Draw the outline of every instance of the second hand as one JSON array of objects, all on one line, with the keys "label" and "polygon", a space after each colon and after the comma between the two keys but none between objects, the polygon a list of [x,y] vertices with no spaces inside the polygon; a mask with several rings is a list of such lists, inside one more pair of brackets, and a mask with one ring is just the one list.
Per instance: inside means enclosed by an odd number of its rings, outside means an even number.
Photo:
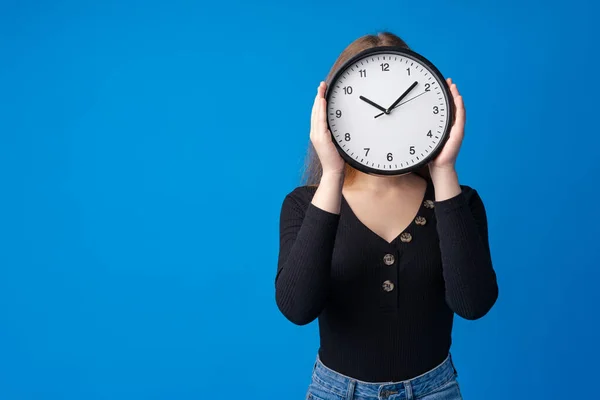
[{"label": "second hand", "polygon": [[[427,92],[423,92],[411,98],[401,103],[400,103],[393,108],[396,108],[413,100],[422,95],[426,93]],[[380,117],[380,116],[385,114],[386,113],[381,113],[377,115],[373,118],[377,118]]]}]

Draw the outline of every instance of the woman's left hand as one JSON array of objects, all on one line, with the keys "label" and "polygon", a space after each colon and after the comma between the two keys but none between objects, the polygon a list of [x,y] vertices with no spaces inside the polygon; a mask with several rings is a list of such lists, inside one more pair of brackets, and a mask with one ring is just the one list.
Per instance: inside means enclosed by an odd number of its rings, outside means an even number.
[{"label": "woman's left hand", "polygon": [[464,131],[466,115],[462,97],[459,92],[456,85],[452,83],[451,78],[447,78],[447,82],[450,88],[451,95],[452,95],[455,107],[455,119],[450,132],[449,137],[440,153],[428,164],[430,173],[434,174],[435,172],[445,170],[454,170],[456,161],[464,135]]}]

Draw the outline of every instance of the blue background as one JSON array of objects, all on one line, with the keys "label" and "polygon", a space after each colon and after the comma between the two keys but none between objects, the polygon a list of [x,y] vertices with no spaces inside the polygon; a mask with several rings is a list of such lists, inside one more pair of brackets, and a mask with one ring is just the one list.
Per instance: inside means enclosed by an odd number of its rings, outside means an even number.
[{"label": "blue background", "polygon": [[487,316],[477,322],[455,318],[453,353],[465,399],[553,399],[595,396],[599,351],[598,175],[598,9],[590,2],[504,1],[410,1],[198,2],[170,1],[76,1],[2,1],[0,13],[0,399],[301,399],[305,395],[318,345],[317,323],[296,327],[278,312],[274,299],[279,213],[283,196],[297,186],[308,140],[310,111],[317,86],[345,46],[361,35],[390,29],[456,81],[467,107],[467,131],[457,166],[460,181],[477,189],[487,207],[491,247],[500,285],[500,299]]}]

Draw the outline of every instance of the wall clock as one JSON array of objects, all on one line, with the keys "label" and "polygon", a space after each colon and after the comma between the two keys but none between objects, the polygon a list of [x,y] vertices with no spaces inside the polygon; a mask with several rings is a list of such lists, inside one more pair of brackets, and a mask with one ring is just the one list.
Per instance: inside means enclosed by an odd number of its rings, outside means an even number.
[{"label": "wall clock", "polygon": [[447,140],[453,120],[453,101],[445,79],[436,67],[424,57],[411,50],[394,46],[380,46],[362,51],[343,64],[334,74],[328,84],[325,96],[327,103],[327,120],[333,141],[342,157],[353,167],[363,172],[378,175],[401,175],[417,170],[435,158]]}]

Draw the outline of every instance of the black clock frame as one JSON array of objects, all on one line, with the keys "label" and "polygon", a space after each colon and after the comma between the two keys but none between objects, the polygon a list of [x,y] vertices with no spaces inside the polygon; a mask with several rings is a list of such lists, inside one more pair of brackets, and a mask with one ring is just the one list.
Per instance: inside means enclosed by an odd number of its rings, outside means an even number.
[{"label": "black clock frame", "polygon": [[455,107],[453,99],[445,78],[437,68],[427,59],[415,51],[401,47],[395,46],[378,46],[361,51],[340,66],[327,84],[325,96],[328,106],[332,91],[331,88],[345,72],[358,61],[369,56],[383,53],[387,54],[391,53],[415,59],[427,67],[432,74],[440,81],[442,91],[446,97],[448,104],[448,116],[446,124],[441,133],[442,137],[437,146],[427,155],[417,163],[409,167],[388,171],[370,167],[359,162],[354,159],[344,151],[335,138],[327,116],[326,118],[328,127],[331,133],[332,140],[343,159],[354,168],[371,175],[387,176],[402,175],[418,170],[431,161],[440,153],[449,137],[450,130],[454,121],[455,113]]}]

